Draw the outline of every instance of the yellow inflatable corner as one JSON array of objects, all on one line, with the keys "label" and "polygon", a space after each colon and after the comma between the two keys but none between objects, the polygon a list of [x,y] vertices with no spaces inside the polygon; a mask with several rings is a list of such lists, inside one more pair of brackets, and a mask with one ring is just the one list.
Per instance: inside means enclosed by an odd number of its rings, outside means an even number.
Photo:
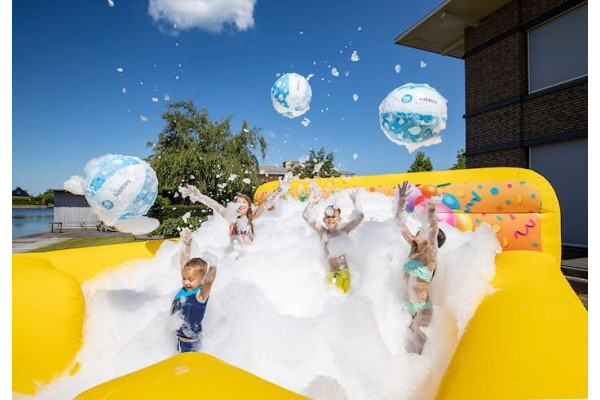
[{"label": "yellow inflatable corner", "polygon": [[76,279],[80,285],[84,281],[92,278],[99,273],[106,271],[111,267],[120,267],[123,263],[140,259],[146,259],[154,257],[157,250],[163,242],[162,240],[154,241],[138,241],[138,242],[69,249],[48,252],[13,254],[13,263],[18,262],[21,257],[31,258],[46,260],[50,260],[56,268],[67,273]]},{"label": "yellow inflatable corner", "polygon": [[205,353],[183,353],[167,359],[151,366],[104,383],[85,391],[77,396],[76,400],[92,400],[131,399],[142,398],[146,400],[157,399],[157,400],[187,397],[191,398],[231,400],[246,399],[306,399],[306,398],[269,382]]},{"label": "yellow inflatable corner", "polygon": [[68,274],[58,270],[47,260],[23,256],[13,260],[12,279],[13,304],[12,335],[12,373],[13,391],[25,394],[34,394],[36,390],[36,383],[45,384],[50,382],[61,372],[66,370],[73,362],[83,340],[82,331],[85,312],[84,298],[80,286],[76,280]]},{"label": "yellow inflatable corner", "polygon": [[588,356],[587,318],[588,314],[549,254],[529,251],[511,251],[497,256],[496,275],[491,284],[498,290],[482,301],[459,343],[438,390],[437,399],[527,399],[556,398],[587,398]]}]

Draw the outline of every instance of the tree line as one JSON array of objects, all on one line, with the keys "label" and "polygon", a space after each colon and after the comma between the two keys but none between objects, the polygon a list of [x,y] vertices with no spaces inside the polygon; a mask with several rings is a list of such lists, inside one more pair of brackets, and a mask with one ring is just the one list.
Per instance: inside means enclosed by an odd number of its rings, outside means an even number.
[{"label": "tree line", "polygon": [[[162,221],[162,225],[153,233],[171,236],[177,235],[177,230],[187,226],[193,227],[202,221],[210,211],[202,205],[192,204],[186,199],[182,199],[178,192],[178,188],[189,184],[197,187],[204,193],[223,204],[231,201],[236,194],[242,193],[251,197],[260,183],[259,177],[260,173],[258,156],[265,158],[268,146],[266,139],[261,134],[261,128],[251,126],[245,119],[239,128],[232,127],[231,117],[215,120],[211,119],[206,108],[198,110],[191,100],[167,104],[167,109],[162,115],[165,124],[156,141],[146,143],[152,152],[146,159],[157,174],[159,189],[157,199],[148,214]],[[308,154],[291,168],[292,173],[300,178],[327,177],[341,176],[335,166],[334,153],[321,150],[310,149]],[[407,172],[432,171],[433,167],[430,158],[419,151]],[[451,169],[465,168],[464,150],[460,149],[457,155],[457,162]],[[191,216],[184,221],[181,217],[188,213]]]}]

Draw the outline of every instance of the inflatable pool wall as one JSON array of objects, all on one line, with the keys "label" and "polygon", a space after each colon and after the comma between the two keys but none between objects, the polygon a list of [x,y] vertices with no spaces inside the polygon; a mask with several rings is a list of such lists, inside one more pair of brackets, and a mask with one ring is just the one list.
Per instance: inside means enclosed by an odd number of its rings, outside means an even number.
[{"label": "inflatable pool wall", "polygon": [[[358,187],[392,196],[398,183],[408,180],[429,194],[440,192],[449,193],[448,218],[459,229],[468,231],[487,221],[494,229],[504,251],[496,259],[496,275],[491,283],[498,290],[483,299],[460,340],[435,396],[440,399],[462,399],[587,398],[587,312],[560,271],[560,213],[558,201],[550,184],[541,176],[531,170],[512,168],[486,168],[481,169],[381,175],[343,178],[313,179],[329,194],[345,189]],[[127,261],[153,257],[160,244],[156,242],[139,242],[127,244],[13,255],[13,393],[34,394],[38,385],[48,384],[64,373],[76,374],[79,366],[73,361],[83,341],[82,334],[85,306],[80,284],[100,272],[117,267]],[[173,393],[195,395],[195,383],[203,384],[203,395],[214,398],[303,398],[298,395],[206,354],[187,354],[179,355],[89,389],[77,397],[83,399],[147,398],[159,399]],[[288,193],[304,201],[308,198],[310,180],[295,180]],[[277,186],[277,182],[269,182],[257,188],[254,201],[260,204]],[[174,366],[184,366],[187,373],[174,373]],[[33,297],[27,294],[34,292],[41,295]]]}]

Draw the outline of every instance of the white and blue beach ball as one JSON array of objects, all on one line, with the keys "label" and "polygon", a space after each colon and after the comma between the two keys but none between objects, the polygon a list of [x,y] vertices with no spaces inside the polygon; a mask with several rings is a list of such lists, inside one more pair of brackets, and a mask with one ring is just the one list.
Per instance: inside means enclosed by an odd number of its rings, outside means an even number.
[{"label": "white and blue beach ball", "polygon": [[139,218],[145,214],[155,201],[158,190],[158,181],[155,173],[148,163],[137,157],[131,156],[108,154],[89,161],[85,167],[86,177],[83,183],[85,196],[96,215],[107,225],[111,225],[120,220],[127,220]]},{"label": "white and blue beach ball", "polygon": [[288,118],[293,119],[306,113],[309,109],[312,96],[312,90],[307,79],[300,75],[295,73],[287,73],[277,79],[271,89],[271,98],[273,106],[278,113]]},{"label": "white and blue beach ball", "polygon": [[389,93],[379,106],[379,115],[380,127],[389,140],[399,145],[405,146],[410,153],[421,147],[433,145],[441,142],[440,132],[446,128],[447,112],[447,100],[435,89],[427,84],[407,83]]}]

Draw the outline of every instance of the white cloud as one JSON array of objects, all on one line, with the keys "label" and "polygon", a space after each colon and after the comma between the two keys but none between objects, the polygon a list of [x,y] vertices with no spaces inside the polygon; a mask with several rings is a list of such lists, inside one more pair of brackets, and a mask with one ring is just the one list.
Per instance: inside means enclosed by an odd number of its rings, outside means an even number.
[{"label": "white cloud", "polygon": [[210,32],[219,33],[225,24],[232,24],[236,26],[238,30],[243,31],[253,27],[254,23],[253,13],[256,0],[150,0],[148,12],[155,21],[162,22],[166,22],[180,30],[185,30],[194,28],[198,28]]}]

